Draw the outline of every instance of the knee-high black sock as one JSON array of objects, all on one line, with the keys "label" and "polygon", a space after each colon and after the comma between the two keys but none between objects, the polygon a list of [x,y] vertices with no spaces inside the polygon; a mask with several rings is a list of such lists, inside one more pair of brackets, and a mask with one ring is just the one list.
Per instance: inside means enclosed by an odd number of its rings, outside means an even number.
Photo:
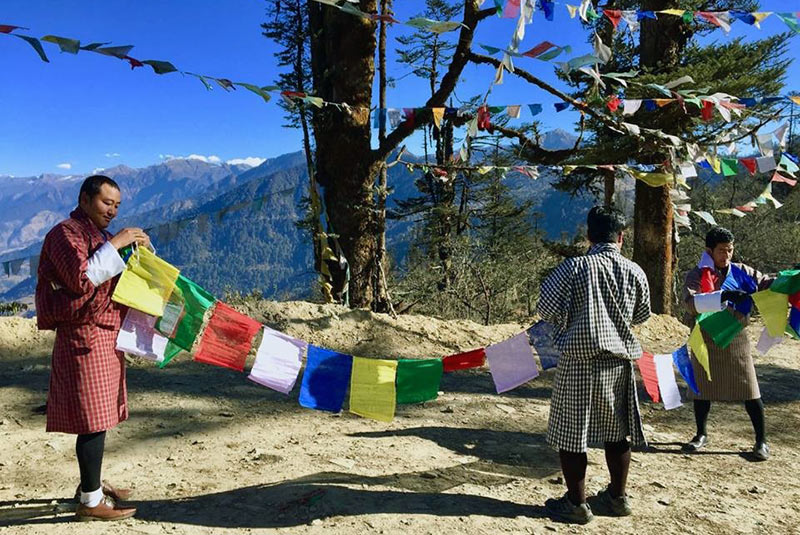
[{"label": "knee-high black sock", "polygon": [[106,431],[90,434],[78,435],[76,442],[76,453],[79,466],[81,481],[81,490],[84,492],[93,492],[101,487],[101,472]]},{"label": "knee-high black sock", "polygon": [[706,426],[711,406],[711,402],[708,400],[694,400],[693,406],[697,430],[697,436],[707,435],[707,431]]},{"label": "knee-high black sock", "polygon": [[747,412],[751,420],[755,433],[757,443],[761,443],[765,441],[765,419],[763,402],[761,398],[747,400],[744,404]]},{"label": "knee-high black sock", "polygon": [[605,443],[605,456],[610,476],[610,489],[612,496],[616,498],[625,494],[627,480],[631,458],[631,450],[629,442],[626,439],[620,442],[610,443]]},{"label": "knee-high black sock", "polygon": [[559,452],[560,462],[565,481],[567,487],[569,500],[575,505],[580,505],[586,501],[585,494],[585,478],[588,459],[586,453],[577,453],[560,450]]}]

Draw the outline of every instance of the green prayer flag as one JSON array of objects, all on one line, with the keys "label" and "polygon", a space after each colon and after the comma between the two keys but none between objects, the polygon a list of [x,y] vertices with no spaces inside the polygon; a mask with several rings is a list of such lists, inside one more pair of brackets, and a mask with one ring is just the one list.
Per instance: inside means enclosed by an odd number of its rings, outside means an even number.
[{"label": "green prayer flag", "polygon": [[601,16],[596,12],[591,4],[590,3],[587,9],[586,14],[586,15],[589,22],[592,22],[596,20]]},{"label": "green prayer flag", "polygon": [[790,29],[796,33],[800,33],[800,23],[794,13],[775,13]]},{"label": "green prayer flag", "polygon": [[793,294],[800,291],[800,270],[785,270],[780,272],[778,277],[771,285],[769,289],[775,292],[783,294]]},{"label": "green prayer flag", "polygon": [[494,114],[501,113],[506,110],[506,106],[489,106],[488,108],[490,112]]},{"label": "green prayer flag", "polygon": [[734,176],[738,174],[738,159],[734,158],[721,158],[721,168],[723,176]]},{"label": "green prayer flag", "polygon": [[711,336],[716,346],[724,350],[733,340],[739,332],[743,329],[742,325],[728,309],[725,309],[717,312],[702,313],[698,317],[698,322],[703,330]]},{"label": "green prayer flag", "polygon": [[183,349],[175,344],[172,340],[168,340],[167,345],[165,349],[164,355],[164,359],[158,363],[159,368],[163,368],[176,356],[180,353]]},{"label": "green prayer flag", "polygon": [[102,46],[109,44],[109,42],[99,42],[97,43],[91,43],[87,45],[80,47],[81,50],[92,51]]},{"label": "green prayer flag", "polygon": [[162,316],[156,323],[156,329],[169,338],[170,342],[165,353],[164,365],[169,361],[166,357],[171,353],[171,346],[175,346],[170,359],[181,349],[191,351],[193,344],[203,325],[203,317],[210,306],[216,301],[214,297],[204,289],[183,275],[179,275],[175,283],[175,287]]},{"label": "green prayer flag", "polygon": [[399,359],[396,374],[396,400],[398,404],[420,403],[437,398],[443,369],[442,359]]},{"label": "green prayer flag", "polygon": [[247,83],[235,82],[235,85],[241,86],[250,91],[260,96],[265,102],[269,102],[271,98],[270,94],[259,87],[253,84]]},{"label": "green prayer flag", "polygon": [[682,21],[687,24],[689,24],[693,22],[694,18],[694,13],[691,11],[689,11],[688,10],[683,13],[682,17]]},{"label": "green prayer flag", "polygon": [[156,74],[164,74],[172,72],[176,72],[178,69],[174,65],[169,62],[156,60],[145,60],[140,63],[150,65]]},{"label": "green prayer flag", "polygon": [[42,60],[42,61],[50,63],[39,40],[33,37],[17,34],[10,34],[16,37],[22,39],[29,43],[34,49]]},{"label": "green prayer flag", "polygon": [[61,51],[74,54],[77,54],[80,48],[80,41],[73,39],[55,36],[53,35],[47,35],[41,38],[42,41],[50,42],[58,45]]}]

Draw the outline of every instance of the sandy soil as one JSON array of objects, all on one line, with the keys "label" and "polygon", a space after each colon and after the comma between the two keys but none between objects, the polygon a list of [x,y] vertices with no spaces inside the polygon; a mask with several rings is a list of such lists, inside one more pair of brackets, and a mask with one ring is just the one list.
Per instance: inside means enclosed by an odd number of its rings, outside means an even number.
[{"label": "sandy soil", "polygon": [[[554,523],[543,514],[544,499],[563,494],[557,457],[544,443],[553,371],[505,395],[495,395],[488,369],[452,373],[443,378],[440,399],[420,406],[402,406],[392,424],[379,423],[349,414],[335,415],[302,409],[297,403],[297,388],[289,398],[247,381],[244,375],[181,359],[162,371],[138,360],[129,366],[131,419],[109,433],[103,476],[116,484],[134,488],[137,518],[113,524],[73,523],[71,497],[78,480],[73,436],[44,433],[44,416],[36,411],[46,398],[52,333],[38,333],[32,320],[2,318],[0,328],[0,532],[14,534],[65,533],[416,533],[420,534],[477,533],[799,533],[800,494],[798,430],[800,426],[800,343],[788,340],[757,361],[774,458],[765,463],[750,462],[746,453],[752,446],[752,429],[741,404],[714,404],[710,422],[710,444],[701,455],[684,455],[679,445],[694,433],[690,405],[669,412],[646,400],[642,411],[651,448],[634,453],[629,485],[635,516],[622,519],[599,516],[585,528]],[[520,325],[481,326],[467,321],[449,322],[407,315],[396,320],[362,311],[303,303],[262,302],[240,309],[264,323],[317,344],[363,356],[436,357],[502,340],[523,329]],[[683,342],[688,331],[670,317],[656,317],[639,330],[646,350],[671,351]],[[597,493],[608,482],[602,452],[591,450],[587,490]],[[761,326],[752,326],[749,334],[755,338]]]}]

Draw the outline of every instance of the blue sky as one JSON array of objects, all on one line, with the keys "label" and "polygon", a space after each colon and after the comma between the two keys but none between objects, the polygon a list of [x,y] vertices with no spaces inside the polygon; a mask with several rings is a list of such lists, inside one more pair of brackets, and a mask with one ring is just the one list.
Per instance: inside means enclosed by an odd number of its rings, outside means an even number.
[{"label": "blue sky", "polygon": [[[274,101],[269,104],[243,89],[228,94],[218,88],[208,93],[198,80],[175,73],[157,77],[148,66],[131,71],[126,62],[90,53],[62,54],[55,45],[43,44],[51,63],[41,62],[27,42],[0,34],[0,63],[3,75],[0,93],[0,174],[23,176],[44,173],[85,173],[123,163],[137,168],[159,162],[165,155],[217,157],[221,161],[250,157],[270,157],[300,149],[299,133],[282,127],[282,112]],[[109,41],[115,45],[136,45],[131,54],[135,58],[168,60],[182,70],[269,86],[276,77],[274,45],[261,35],[260,25],[265,19],[266,2],[261,0],[236,0],[154,1],[106,0],[102,2],[56,2],[40,0],[4,0],[0,23],[30,27],[21,33],[39,37],[49,34],[75,38],[82,42]],[[588,52],[587,35],[577,20],[570,20],[564,4],[556,7],[556,22],[547,22],[538,12],[521,46],[523,50],[547,39],[559,45],[572,44],[574,57]],[[546,111],[538,117],[548,128],[571,129],[574,115],[567,111],[557,115],[551,106],[557,99],[506,74],[506,83],[495,88],[489,103],[497,105],[543,103]],[[425,101],[425,85],[407,76],[388,95],[390,107],[417,107]],[[481,25],[475,42],[506,47],[516,21],[493,18]],[[494,73],[489,67],[469,65],[456,95],[464,99],[486,91]],[[730,37],[742,34],[754,37],[785,31],[786,26],[774,16],[763,22],[761,30],[736,22]],[[521,58],[518,64],[559,87],[551,64]],[[399,20],[406,20],[422,9],[422,0],[396,0]],[[799,11],[799,1],[774,0],[762,2],[762,10]],[[792,65],[789,85],[800,90],[800,65]],[[393,36],[412,31],[404,26],[393,26],[388,33]],[[800,39],[793,39],[790,56],[800,56]],[[407,70],[395,64],[394,76],[402,76]],[[722,31],[715,31],[712,38],[728,39]],[[522,119],[530,118],[524,110]]]}]

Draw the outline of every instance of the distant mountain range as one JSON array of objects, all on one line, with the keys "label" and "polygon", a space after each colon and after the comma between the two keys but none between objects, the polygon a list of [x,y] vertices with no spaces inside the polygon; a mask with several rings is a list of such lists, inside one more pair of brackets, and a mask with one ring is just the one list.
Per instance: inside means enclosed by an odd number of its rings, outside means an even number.
[{"label": "distant mountain range", "polygon": [[[119,217],[110,230],[114,231],[127,226],[151,227],[204,214],[213,214],[228,206],[265,196],[264,207],[257,211],[246,209],[228,214],[221,222],[212,218],[200,228],[197,219],[165,241],[158,236],[152,236],[158,254],[182,270],[184,274],[219,296],[229,290],[248,292],[256,288],[273,298],[300,298],[308,295],[314,277],[311,247],[308,237],[295,226],[301,216],[300,201],[307,191],[308,179],[303,154],[296,152],[270,159],[257,166],[213,164],[197,160],[173,159],[138,170],[122,165],[101,171],[120,183],[123,201]],[[56,223],[67,217],[76,204],[80,185],[85,176],[44,174],[37,177],[0,177],[0,261],[38,254],[44,234]],[[572,233],[594,199],[587,196],[572,198],[551,188],[551,183],[558,177],[546,172],[536,181],[517,175],[509,175],[509,184],[520,199],[531,199],[542,214],[540,226],[550,237],[557,238],[564,232]],[[8,277],[0,275],[0,300],[29,300],[36,285],[25,265],[19,275]],[[388,174],[389,185],[393,190],[389,203],[417,195],[414,182],[417,177],[402,166],[393,166]],[[387,230],[387,244],[396,261],[401,261],[407,250],[413,221],[390,221]],[[546,134],[543,145],[550,150],[572,147],[576,139],[571,134],[558,130]]]}]

